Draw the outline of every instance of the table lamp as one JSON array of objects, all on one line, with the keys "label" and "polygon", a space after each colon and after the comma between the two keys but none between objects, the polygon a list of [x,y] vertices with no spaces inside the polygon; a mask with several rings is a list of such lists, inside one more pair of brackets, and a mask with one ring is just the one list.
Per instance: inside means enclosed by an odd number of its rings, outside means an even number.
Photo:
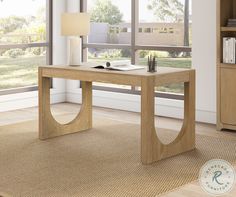
[{"label": "table lamp", "polygon": [[88,13],[63,13],[61,17],[61,34],[64,36],[71,36],[68,41],[68,56],[69,56],[68,60],[68,64],[73,66],[78,65],[81,63],[81,40],[80,36],[85,36],[89,34],[90,28],[90,17]]}]

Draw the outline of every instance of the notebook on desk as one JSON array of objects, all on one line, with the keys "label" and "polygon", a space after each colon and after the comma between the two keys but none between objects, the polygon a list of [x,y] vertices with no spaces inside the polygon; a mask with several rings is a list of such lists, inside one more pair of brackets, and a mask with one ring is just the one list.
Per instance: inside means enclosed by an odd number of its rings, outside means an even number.
[{"label": "notebook on desk", "polygon": [[129,62],[131,61],[114,61],[112,62],[106,62],[106,64],[96,65],[98,66],[93,66],[93,68],[100,69],[114,70],[121,71],[128,71],[135,70],[144,69],[145,67],[133,65]]}]

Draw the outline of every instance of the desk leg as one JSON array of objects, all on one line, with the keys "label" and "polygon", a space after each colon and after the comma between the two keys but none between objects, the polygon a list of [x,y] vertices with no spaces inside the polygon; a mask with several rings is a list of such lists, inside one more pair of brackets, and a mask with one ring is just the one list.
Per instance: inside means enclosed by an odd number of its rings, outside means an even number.
[{"label": "desk leg", "polygon": [[53,117],[51,113],[50,106],[50,78],[41,77],[41,74],[39,74],[39,138],[42,140],[59,136],[85,130],[92,128],[92,83],[90,82],[82,82],[82,104],[80,112],[74,120],[67,124],[59,124]]},{"label": "desk leg", "polygon": [[157,161],[185,152],[195,149],[195,72],[190,71],[190,81],[185,83],[184,110],[184,119],[182,128],[179,134],[175,140],[171,143],[167,145],[162,143],[157,137],[156,132],[154,118],[155,105],[154,100],[154,89],[155,85],[154,78],[142,78],[141,109],[141,159],[143,164],[150,164]]}]

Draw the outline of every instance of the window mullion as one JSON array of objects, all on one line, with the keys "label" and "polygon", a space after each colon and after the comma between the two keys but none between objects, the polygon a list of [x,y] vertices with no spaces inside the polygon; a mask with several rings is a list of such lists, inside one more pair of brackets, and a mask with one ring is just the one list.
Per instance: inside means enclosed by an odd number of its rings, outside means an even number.
[{"label": "window mullion", "polygon": [[[133,64],[137,64],[138,62],[138,50],[136,50],[136,46],[138,33],[139,13],[139,0],[130,0],[132,1],[131,4],[131,63]],[[134,91],[137,89],[135,86],[131,86],[131,90]]]},{"label": "window mullion", "polygon": [[[88,48],[84,47],[84,45],[88,43],[88,36],[82,36],[82,62],[87,62],[88,60]],[[87,10],[88,4],[88,0],[80,0],[80,12],[87,12],[88,8]]]},{"label": "window mullion", "polygon": [[49,0],[46,0],[46,21],[47,19],[46,26],[46,44],[47,42],[49,46],[47,47],[46,56],[46,60],[47,64],[52,65],[53,63],[53,49],[52,45],[53,39],[53,26],[52,28],[53,22],[53,1]]},{"label": "window mullion", "polygon": [[138,27],[139,15],[138,11],[139,13],[139,0],[130,0],[132,1],[131,4],[131,55],[132,53],[131,58],[131,62],[132,64],[136,64],[137,62],[137,52],[135,48],[137,39]]}]

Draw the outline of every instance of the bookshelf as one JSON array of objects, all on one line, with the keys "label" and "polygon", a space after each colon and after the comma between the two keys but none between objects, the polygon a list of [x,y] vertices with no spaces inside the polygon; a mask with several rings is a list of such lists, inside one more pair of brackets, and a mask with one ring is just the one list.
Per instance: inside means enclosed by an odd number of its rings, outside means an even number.
[{"label": "bookshelf", "polygon": [[227,129],[236,130],[236,64],[229,64],[223,63],[223,37],[236,37],[236,27],[227,27],[228,19],[236,19],[236,0],[217,0],[217,130]]},{"label": "bookshelf", "polygon": [[220,66],[222,68],[227,68],[236,69],[236,64],[229,64],[221,63]]},{"label": "bookshelf", "polygon": [[236,31],[236,27],[221,27],[221,32],[235,32]]}]

